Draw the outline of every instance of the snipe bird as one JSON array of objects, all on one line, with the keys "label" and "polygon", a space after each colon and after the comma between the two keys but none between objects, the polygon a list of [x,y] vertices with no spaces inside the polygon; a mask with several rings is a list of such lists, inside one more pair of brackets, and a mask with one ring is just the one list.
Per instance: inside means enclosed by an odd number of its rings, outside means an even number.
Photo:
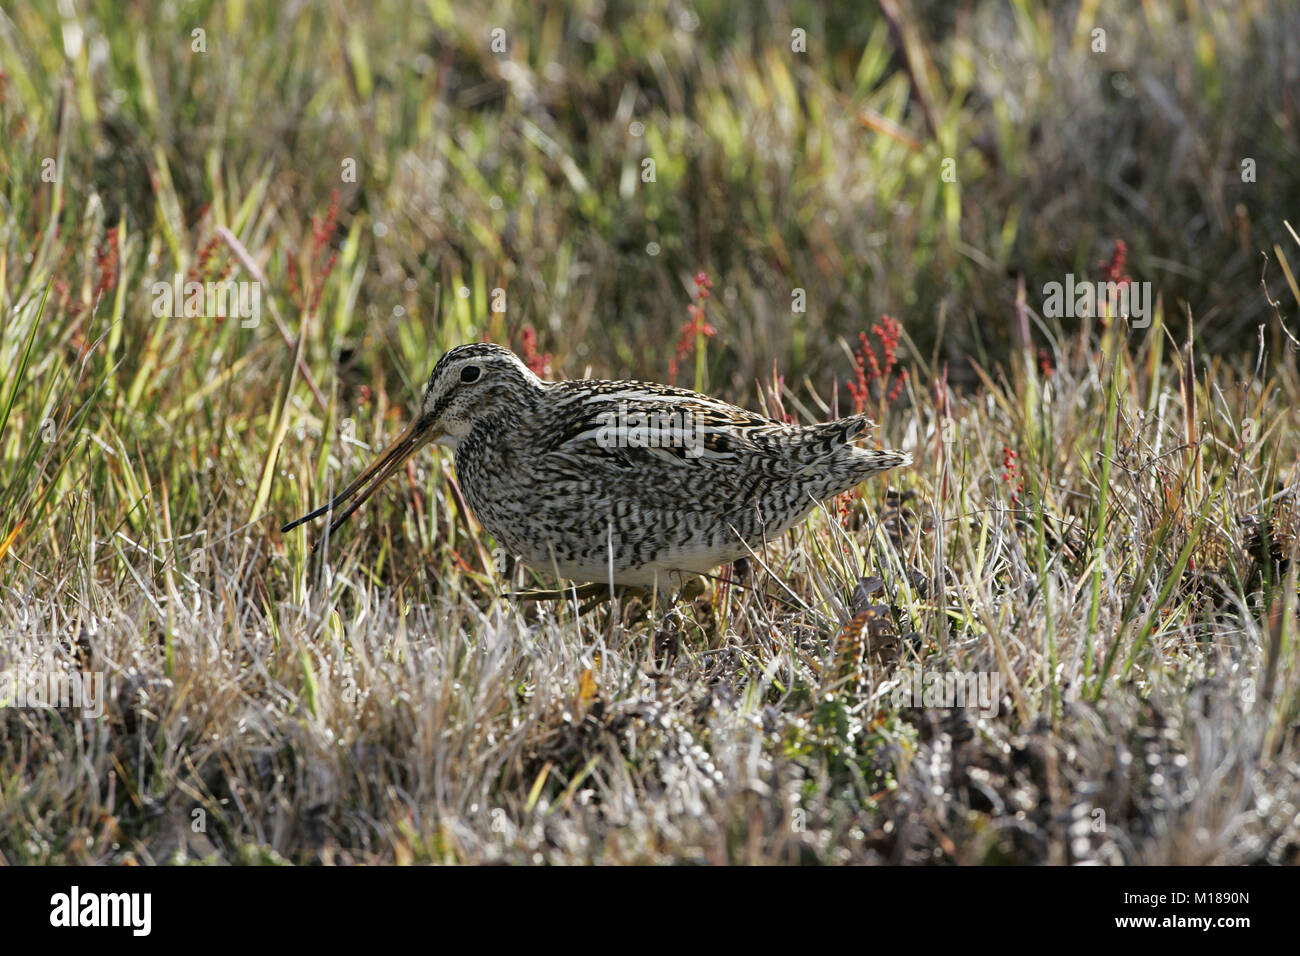
[{"label": "snipe bird", "polygon": [[425,389],[418,416],[375,461],[326,505],[282,527],[285,532],[309,520],[336,511],[328,532],[333,533],[418,449],[432,442],[452,449],[459,483],[476,518],[498,543],[535,569],[576,581],[645,587],[677,575],[692,576],[747,556],[802,519],[818,503],[855,487],[871,474],[911,463],[909,453],[855,446],[873,424],[861,414],[814,426],[782,423],[690,390],[635,381],[542,381],[511,350],[492,344],[470,344],[451,349],[436,363]]}]

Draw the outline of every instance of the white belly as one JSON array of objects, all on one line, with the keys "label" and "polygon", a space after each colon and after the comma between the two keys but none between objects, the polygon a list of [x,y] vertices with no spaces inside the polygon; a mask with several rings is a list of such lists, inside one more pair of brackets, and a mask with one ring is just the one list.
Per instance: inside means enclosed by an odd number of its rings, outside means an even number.
[{"label": "white belly", "polygon": [[607,554],[606,560],[552,561],[539,555],[523,556],[524,561],[533,570],[543,573],[554,573],[564,579],[579,582],[612,583],[618,585],[650,587],[657,583],[662,587],[677,587],[690,577],[708,572],[722,565],[750,554],[743,544],[737,543],[733,547],[684,550],[662,553],[651,563],[636,567],[619,565],[616,559],[612,563]]}]

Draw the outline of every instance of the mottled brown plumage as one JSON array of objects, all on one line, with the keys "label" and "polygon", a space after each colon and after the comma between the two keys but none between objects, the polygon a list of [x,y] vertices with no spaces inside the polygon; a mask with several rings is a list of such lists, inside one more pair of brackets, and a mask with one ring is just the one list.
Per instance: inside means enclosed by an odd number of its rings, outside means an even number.
[{"label": "mottled brown plumage", "polygon": [[374,463],[328,505],[284,526],[284,531],[347,503],[330,527],[333,532],[403,461],[428,442],[453,448],[458,481],[478,521],[505,548],[539,571],[554,570],[561,578],[626,585],[670,584],[675,575],[700,573],[749,554],[802,519],[819,502],[855,487],[872,473],[911,463],[907,453],[855,446],[872,424],[862,415],[810,426],[784,424],[695,392],[651,383],[610,381],[541,382],[509,349],[476,343],[452,349],[439,360],[430,377],[416,421]]}]

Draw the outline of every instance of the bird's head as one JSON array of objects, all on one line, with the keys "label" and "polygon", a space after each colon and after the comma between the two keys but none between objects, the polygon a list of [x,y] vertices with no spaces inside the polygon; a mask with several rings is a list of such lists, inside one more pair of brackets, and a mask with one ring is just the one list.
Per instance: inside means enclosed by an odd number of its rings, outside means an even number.
[{"label": "bird's head", "polygon": [[436,364],[428,380],[417,417],[357,478],[327,504],[282,527],[283,532],[346,504],[344,510],[335,517],[330,527],[331,534],[393,473],[425,444],[436,443],[454,450],[478,423],[498,420],[504,415],[518,415],[544,384],[511,350],[493,344],[475,343],[454,348],[443,355]]},{"label": "bird's head", "polygon": [[517,413],[542,386],[540,379],[511,351],[495,344],[475,343],[454,348],[443,355],[431,373],[422,399],[419,423],[430,432],[429,441],[454,449],[478,423]]}]

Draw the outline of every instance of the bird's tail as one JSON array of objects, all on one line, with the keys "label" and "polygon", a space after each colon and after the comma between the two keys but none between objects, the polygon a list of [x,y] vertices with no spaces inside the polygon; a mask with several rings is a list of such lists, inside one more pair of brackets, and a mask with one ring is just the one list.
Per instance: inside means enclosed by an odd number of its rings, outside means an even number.
[{"label": "bird's tail", "polygon": [[833,422],[813,426],[819,439],[826,442],[829,459],[837,461],[846,468],[845,478],[855,483],[873,473],[911,464],[912,458],[910,453],[898,450],[867,448],[852,443],[864,437],[875,427],[874,422],[865,415],[859,414],[846,417]]},{"label": "bird's tail", "polygon": [[869,465],[868,471],[873,472],[906,466],[912,463],[912,455],[908,452],[889,449],[867,449],[857,448],[855,457]]},{"label": "bird's tail", "polygon": [[[810,426],[815,435],[814,441],[824,442],[830,450],[836,446],[850,445],[864,437],[875,427],[875,423],[865,414],[856,414],[830,422]],[[879,460],[881,469],[910,464],[912,455],[905,452],[854,447],[854,451],[868,453]]]}]

